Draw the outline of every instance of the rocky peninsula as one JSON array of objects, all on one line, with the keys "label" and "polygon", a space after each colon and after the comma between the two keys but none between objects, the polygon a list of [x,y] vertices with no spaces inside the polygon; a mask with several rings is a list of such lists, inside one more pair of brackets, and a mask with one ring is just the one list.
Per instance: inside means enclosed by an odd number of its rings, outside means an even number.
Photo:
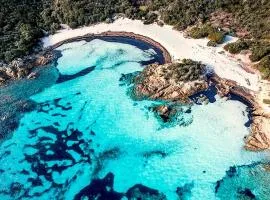
[{"label": "rocky peninsula", "polygon": [[[253,151],[258,151],[265,150],[270,148],[270,115],[264,112],[257,100],[256,93],[251,90],[239,85],[236,81],[222,78],[209,69],[202,63],[186,59],[181,62],[169,63],[162,65],[155,64],[149,65],[140,73],[135,73],[135,77],[129,76],[132,80],[127,81],[134,84],[131,90],[131,95],[134,99],[139,100],[145,99],[156,100],[185,104],[192,104],[191,96],[206,90],[213,84],[217,90],[217,94],[221,97],[227,98],[231,95],[235,95],[248,105],[251,109],[251,122],[250,135],[245,137],[245,149]],[[172,118],[177,111],[172,105],[163,105],[153,108],[154,111],[165,120]],[[203,96],[204,100],[208,98]]]}]

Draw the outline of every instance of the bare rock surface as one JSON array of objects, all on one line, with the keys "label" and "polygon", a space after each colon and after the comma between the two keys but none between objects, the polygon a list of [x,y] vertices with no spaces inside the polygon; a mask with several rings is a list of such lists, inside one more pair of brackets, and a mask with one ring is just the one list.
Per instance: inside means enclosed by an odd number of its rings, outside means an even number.
[{"label": "bare rock surface", "polygon": [[190,101],[189,96],[204,90],[208,88],[208,85],[206,75],[205,66],[201,63],[190,60],[183,60],[183,62],[179,63],[168,64],[162,65],[155,64],[147,66],[139,75],[134,78],[133,97],[138,100],[146,98],[153,100],[164,100],[175,101],[183,103],[189,103]]},{"label": "bare rock surface", "polygon": [[261,108],[257,107],[258,108],[254,108],[254,110],[252,114],[253,116],[253,122],[251,126],[251,131],[250,135],[246,138],[245,144],[245,148],[249,150],[256,151],[269,150],[270,148],[270,115],[269,113],[267,114],[261,111],[263,111]]},{"label": "bare rock surface", "polygon": [[49,64],[56,60],[60,55],[59,55],[57,51],[46,51],[35,55],[31,55],[24,58],[23,59],[19,58],[15,60],[14,60],[8,64],[2,63],[0,65],[0,86],[7,84],[10,81],[14,80],[18,80],[26,77],[27,78],[32,79],[36,77],[37,77],[37,75],[33,70],[38,66],[44,66]]}]

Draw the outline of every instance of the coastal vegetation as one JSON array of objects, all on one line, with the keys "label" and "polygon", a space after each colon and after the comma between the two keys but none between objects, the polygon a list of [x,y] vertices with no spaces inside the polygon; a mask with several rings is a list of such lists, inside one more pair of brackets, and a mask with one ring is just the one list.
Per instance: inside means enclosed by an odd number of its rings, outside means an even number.
[{"label": "coastal vegetation", "polygon": [[178,63],[173,63],[166,68],[163,68],[163,75],[166,80],[173,79],[171,80],[175,80],[175,82],[185,81],[185,82],[189,81],[193,81],[197,80],[202,76],[204,76],[205,69],[205,65],[199,62],[191,60],[192,59],[183,59],[182,62]]},{"label": "coastal vegetation", "polygon": [[237,54],[241,52],[242,50],[246,50],[249,49],[250,44],[249,43],[247,40],[240,39],[233,43],[229,43],[224,46],[224,48],[227,52],[228,51],[233,54]]},{"label": "coastal vegetation", "polygon": [[263,58],[261,60],[256,66],[261,73],[262,73],[262,77],[265,79],[266,79],[270,80],[270,55],[266,56]]},{"label": "coastal vegetation", "polygon": [[215,44],[221,44],[224,40],[225,36],[225,32],[217,28],[215,28],[208,24],[206,24],[202,26],[196,26],[192,28],[192,29],[188,31],[188,35],[193,38],[197,39],[201,38],[208,37],[208,38],[212,43],[211,47],[212,46],[215,46]]},{"label": "coastal vegetation", "polygon": [[263,103],[268,104],[270,104],[270,99],[265,99],[264,98]]},{"label": "coastal vegetation", "polygon": [[38,38],[42,36],[42,32],[40,27],[40,18],[39,13],[42,9],[42,4],[40,0],[35,1],[27,0],[23,1],[9,0],[0,0],[0,60],[9,61],[15,58],[29,53],[32,48],[37,42]]},{"label": "coastal vegetation", "polygon": [[250,60],[254,62],[258,62],[259,61],[260,62],[254,66],[262,73],[262,77],[266,79],[270,79],[270,42],[263,40],[253,40],[245,39],[241,39],[233,43],[230,43],[224,46],[224,49],[228,51],[233,54],[235,54],[239,53],[243,50],[249,50],[251,51],[251,55],[249,56]]},{"label": "coastal vegetation", "polygon": [[[270,1],[261,0],[257,1],[249,0],[199,0],[195,1],[183,0],[95,0],[88,1],[86,0],[78,0],[74,1],[68,0],[27,0],[23,1],[7,0],[0,0],[0,61],[9,62],[15,58],[22,57],[29,54],[34,51],[38,50],[38,39],[44,35],[52,33],[61,28],[61,24],[66,24],[73,28],[84,25],[88,25],[104,21],[108,22],[112,22],[115,14],[121,14],[132,19],[142,19],[146,25],[158,21],[162,25],[162,21],[173,26],[178,30],[183,30],[190,26],[195,26],[191,31],[191,36],[195,38],[208,37],[210,41],[208,45],[213,46],[223,42],[225,33],[235,35],[243,39],[239,42],[230,45],[226,47],[231,53],[237,53],[244,49],[249,49],[253,52],[250,58],[253,61],[259,61],[270,53],[269,41],[270,37]],[[267,58],[260,63],[265,72]],[[245,41],[253,39],[251,43]]]}]

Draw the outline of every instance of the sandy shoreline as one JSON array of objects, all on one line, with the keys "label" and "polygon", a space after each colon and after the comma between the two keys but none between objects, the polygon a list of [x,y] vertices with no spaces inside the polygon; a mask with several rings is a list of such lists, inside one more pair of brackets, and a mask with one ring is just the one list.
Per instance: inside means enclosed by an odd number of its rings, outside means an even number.
[{"label": "sandy shoreline", "polygon": [[61,30],[55,34],[42,39],[43,45],[49,49],[57,47],[64,43],[83,39],[95,36],[127,36],[147,42],[162,50],[166,62],[175,61],[186,58],[192,59],[196,61],[200,61],[214,70],[218,77],[223,78],[222,86],[227,90],[241,97],[249,102],[253,108],[253,123],[251,127],[251,135],[246,138],[246,148],[252,150],[259,150],[270,149],[270,132],[268,123],[270,123],[270,107],[262,102],[265,97],[265,92],[269,89],[264,81],[261,80],[259,74],[251,68],[251,62],[247,60],[247,56],[240,55],[234,56],[224,51],[223,47],[227,42],[231,42],[237,40],[237,38],[227,37],[225,43],[217,47],[208,47],[207,45],[208,39],[190,39],[185,37],[184,33],[174,30],[171,26],[165,25],[161,27],[156,24],[144,25],[140,20],[132,20],[124,18],[116,20],[115,22],[110,24],[102,23],[96,25],[74,29],[67,29]]},{"label": "sandy shoreline", "polygon": [[106,32],[95,34],[87,34],[82,36],[78,36],[63,40],[49,47],[48,50],[56,49],[58,47],[66,43],[70,43],[71,42],[84,40],[89,41],[106,37],[126,37],[142,41],[151,45],[161,50],[162,54],[164,58],[164,62],[167,63],[171,63],[172,61],[171,55],[170,54],[167,50],[167,49],[162,46],[161,44],[150,38],[142,35],[136,34],[135,34],[132,32],[119,32],[113,31],[115,32],[107,31]]},{"label": "sandy shoreline", "polygon": [[[202,62],[215,70],[215,71],[220,77],[230,79],[238,82],[239,84],[255,91],[259,91],[259,78],[257,74],[252,74],[245,71],[240,64],[240,62],[233,58],[228,56],[227,52],[224,52],[223,47],[225,44],[218,47],[208,47],[207,45],[208,39],[189,39],[184,37],[184,34],[178,31],[174,30],[172,26],[167,25],[159,26],[157,24],[145,25],[140,20],[132,20],[124,18],[125,19],[119,19],[110,24],[102,23],[96,25],[74,29],[67,29],[61,30],[55,34],[42,39],[45,48],[56,44],[64,40],[88,34],[98,34],[109,31],[124,32],[130,32],[150,38],[159,43],[169,52],[173,60],[175,60],[187,58]],[[226,42],[237,40],[234,38],[228,37]]]}]

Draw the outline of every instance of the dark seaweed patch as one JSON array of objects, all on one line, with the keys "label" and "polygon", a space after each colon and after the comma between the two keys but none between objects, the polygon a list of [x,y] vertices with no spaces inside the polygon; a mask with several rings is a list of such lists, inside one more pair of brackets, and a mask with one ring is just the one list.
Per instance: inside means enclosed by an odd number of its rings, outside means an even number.
[{"label": "dark seaweed patch", "polygon": [[119,200],[123,198],[125,196],[130,200],[142,200],[147,199],[166,200],[166,196],[158,191],[158,190],[150,188],[141,184],[137,184],[132,187],[128,189],[126,193],[120,193],[115,191],[113,187],[114,185],[114,177],[113,173],[109,172],[103,179],[93,179],[90,184],[81,190],[75,196],[74,200],[80,200],[86,198],[90,200],[98,199],[99,200]]},{"label": "dark seaweed patch", "polygon": [[246,199],[256,199],[256,197],[252,192],[251,190],[247,188],[243,189],[239,188],[238,191],[238,193],[244,197]]},{"label": "dark seaweed patch", "polygon": [[232,177],[235,176],[237,172],[236,167],[237,166],[231,166],[227,172],[226,170],[226,173],[228,177]]},{"label": "dark seaweed patch", "polygon": [[75,195],[74,200],[80,200],[86,197],[90,200],[98,199],[99,200],[121,200],[124,194],[122,193],[115,192],[113,188],[114,179],[114,175],[112,173],[108,173],[103,179],[94,179],[89,185],[82,189],[79,193]]},{"label": "dark seaweed patch", "polygon": [[163,158],[164,158],[169,155],[167,154],[169,153],[159,150],[154,150],[152,151],[144,152],[143,155],[143,157],[148,158],[155,156],[159,156]]},{"label": "dark seaweed patch", "polygon": [[138,200],[148,199],[165,200],[167,199],[165,195],[164,194],[159,192],[158,190],[150,188],[141,184],[137,184],[135,185],[129,189],[128,190],[126,193],[126,197],[131,200],[135,199]]},{"label": "dark seaweed patch", "polygon": [[93,175],[94,177],[98,175],[99,172],[103,169],[104,165],[104,163],[108,160],[112,160],[116,159],[120,156],[121,152],[119,148],[118,147],[114,147],[114,148],[109,149],[102,152],[98,154],[95,158],[96,164],[95,168],[93,172]]},{"label": "dark seaweed patch", "polygon": [[215,193],[217,193],[220,187],[222,182],[223,182],[223,180],[219,180],[216,182],[215,189]]},{"label": "dark seaweed patch", "polygon": [[191,191],[194,186],[194,185],[193,181],[192,183],[188,183],[183,185],[184,186],[178,187],[177,187],[176,191],[177,195],[179,198],[180,199],[189,199],[191,195]]}]

